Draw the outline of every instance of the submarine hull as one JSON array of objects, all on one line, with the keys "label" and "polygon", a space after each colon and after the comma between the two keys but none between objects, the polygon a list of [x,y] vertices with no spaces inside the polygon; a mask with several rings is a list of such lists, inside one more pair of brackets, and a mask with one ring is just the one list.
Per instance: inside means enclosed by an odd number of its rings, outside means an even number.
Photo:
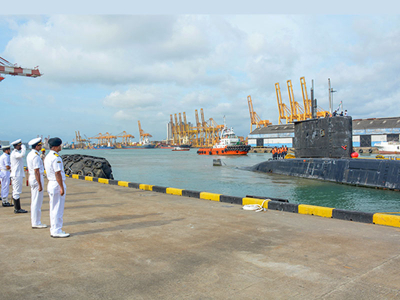
[{"label": "submarine hull", "polygon": [[323,180],[338,183],[376,188],[395,190],[400,190],[400,161],[395,160],[377,159],[349,159],[345,158],[341,159],[323,158],[295,158],[297,159],[273,160],[266,161],[249,168],[253,171],[293,176],[314,179]]}]

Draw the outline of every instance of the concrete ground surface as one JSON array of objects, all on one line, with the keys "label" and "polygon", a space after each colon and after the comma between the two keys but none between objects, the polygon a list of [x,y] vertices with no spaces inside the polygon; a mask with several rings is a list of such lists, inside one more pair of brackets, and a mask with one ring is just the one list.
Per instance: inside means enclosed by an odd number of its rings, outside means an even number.
[{"label": "concrete ground surface", "polygon": [[[49,229],[31,229],[30,214],[14,214],[12,208],[0,207],[1,268],[0,299],[400,299],[400,229],[396,228],[338,220],[271,210],[260,213],[242,210],[241,206],[164,194],[67,178],[67,194],[64,217],[64,231],[71,233],[71,237],[64,239],[50,238]],[[30,211],[30,189],[24,185],[22,197],[22,207]],[[42,223],[49,224],[48,195],[45,191],[42,219]]]}]

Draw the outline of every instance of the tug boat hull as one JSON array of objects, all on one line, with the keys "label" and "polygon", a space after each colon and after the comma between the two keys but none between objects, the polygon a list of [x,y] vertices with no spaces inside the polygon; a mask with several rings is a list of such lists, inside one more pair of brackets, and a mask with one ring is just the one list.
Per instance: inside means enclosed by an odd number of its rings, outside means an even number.
[{"label": "tug boat hull", "polygon": [[245,145],[237,145],[235,146],[227,146],[224,148],[201,148],[196,152],[200,155],[247,155],[248,152],[251,148],[251,146]]}]

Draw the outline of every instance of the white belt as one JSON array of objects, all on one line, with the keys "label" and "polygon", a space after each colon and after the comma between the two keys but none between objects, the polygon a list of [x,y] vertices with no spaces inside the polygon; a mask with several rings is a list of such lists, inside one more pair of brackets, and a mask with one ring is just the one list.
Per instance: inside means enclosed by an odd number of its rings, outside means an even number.
[{"label": "white belt", "polygon": [[1,171],[6,171],[10,172],[12,170],[5,169],[1,169]]}]

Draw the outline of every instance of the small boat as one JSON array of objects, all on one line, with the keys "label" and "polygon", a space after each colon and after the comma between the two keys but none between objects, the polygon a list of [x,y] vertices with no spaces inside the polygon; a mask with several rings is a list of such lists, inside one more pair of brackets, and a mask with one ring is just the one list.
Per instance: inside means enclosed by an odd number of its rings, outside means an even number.
[{"label": "small boat", "polygon": [[190,148],[191,146],[191,144],[187,144],[175,145],[165,144],[161,144],[160,147],[162,149],[173,149],[177,147],[184,148]]},{"label": "small boat", "polygon": [[72,149],[72,147],[68,142],[66,144],[65,142],[62,146],[62,149]]},{"label": "small boat", "polygon": [[388,142],[383,142],[373,145],[378,148],[380,154],[400,154],[400,144],[399,142],[392,141]]},{"label": "small boat", "polygon": [[212,147],[205,147],[201,148],[196,152],[200,155],[246,155],[251,148],[251,146],[247,145],[241,143],[239,139],[235,134],[232,128],[227,128],[224,121],[224,127],[221,132],[220,137],[220,141]]},{"label": "small boat", "polygon": [[111,149],[115,149],[115,147],[113,146],[96,146],[92,148],[97,150],[101,149],[99,150]]},{"label": "small boat", "polygon": [[174,148],[172,151],[188,151],[191,149],[189,148],[175,147]]}]

